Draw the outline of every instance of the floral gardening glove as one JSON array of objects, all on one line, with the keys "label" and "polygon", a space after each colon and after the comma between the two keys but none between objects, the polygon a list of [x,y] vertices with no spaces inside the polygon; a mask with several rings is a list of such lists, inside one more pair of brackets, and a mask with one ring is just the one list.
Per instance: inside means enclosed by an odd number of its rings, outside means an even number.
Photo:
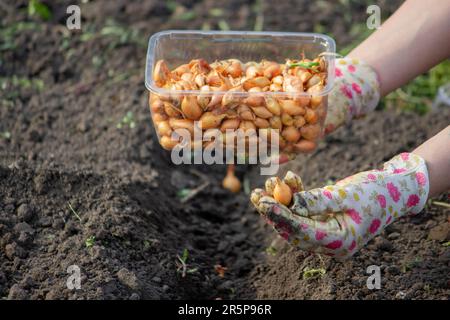
[{"label": "floral gardening glove", "polygon": [[429,185],[427,168],[424,159],[412,153],[402,153],[384,164],[383,169],[362,172],[344,179],[335,184],[320,188],[304,191],[300,178],[291,172],[285,176],[284,181],[290,188],[294,194],[291,204],[287,207],[276,201],[273,197],[273,185],[276,178],[271,178],[266,181],[266,190],[255,189],[251,195],[251,199],[256,208],[267,220],[281,236],[293,245],[308,251],[326,254],[341,259],[349,258],[370,240],[381,232],[383,228],[402,216],[409,214],[418,214],[425,206],[429,191]]},{"label": "floral gardening glove", "polygon": [[368,65],[362,61],[357,59],[344,58],[336,59],[335,66],[335,83],[333,89],[330,93],[329,98],[327,114],[325,121],[325,134],[329,134],[342,125],[349,122],[354,118],[360,117],[374,110],[380,100],[379,83],[375,71]]}]

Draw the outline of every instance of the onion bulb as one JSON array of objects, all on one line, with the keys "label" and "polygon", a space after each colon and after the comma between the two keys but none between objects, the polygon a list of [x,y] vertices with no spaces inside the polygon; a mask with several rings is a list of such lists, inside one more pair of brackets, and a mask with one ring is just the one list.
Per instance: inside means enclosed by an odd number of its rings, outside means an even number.
[{"label": "onion bulb", "polygon": [[229,165],[227,169],[227,173],[225,178],[223,180],[222,184],[224,188],[234,193],[235,193],[239,192],[241,188],[241,184],[239,180],[234,174],[234,169],[235,169],[234,165]]},{"label": "onion bulb", "polygon": [[293,194],[292,195],[292,191],[288,185],[284,182],[278,178],[277,177],[275,188],[274,186],[273,195],[275,200],[280,203],[286,206],[287,206],[291,203]]}]

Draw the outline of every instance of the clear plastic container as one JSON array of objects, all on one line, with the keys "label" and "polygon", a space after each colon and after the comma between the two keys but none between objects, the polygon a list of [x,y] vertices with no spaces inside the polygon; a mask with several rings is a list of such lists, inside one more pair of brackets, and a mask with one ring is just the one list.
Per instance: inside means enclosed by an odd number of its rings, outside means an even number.
[{"label": "clear plastic container", "polygon": [[[194,117],[186,117],[180,110],[180,103],[185,99],[198,99],[202,98],[213,100],[215,96],[221,105],[220,98],[230,97],[230,92],[219,88],[209,92],[202,91],[198,88],[186,90],[182,89],[174,89],[174,86],[163,86],[155,81],[155,67],[160,60],[164,60],[169,70],[173,71],[177,67],[196,59],[204,59],[210,64],[216,61],[232,59],[239,59],[243,64],[244,69],[252,61],[259,62],[263,60],[273,61],[283,65],[287,59],[294,60],[300,60],[302,54],[311,61],[323,53],[321,60],[325,63],[323,69],[327,70],[321,74],[326,77],[320,90],[306,92],[286,92],[282,90],[276,91],[250,92],[239,88],[232,90],[232,96],[238,103],[234,103],[230,108],[236,108],[245,104],[249,97],[263,97],[261,107],[266,107],[265,103],[273,99],[281,105],[289,104],[286,100],[302,101],[305,110],[311,109],[318,113],[318,119],[311,123],[305,121],[304,126],[291,124],[302,133],[298,141],[285,141],[280,144],[283,153],[295,153],[309,150],[295,147],[300,142],[315,146],[323,131],[323,124],[326,113],[328,94],[333,86],[334,76],[334,65],[335,43],[333,39],[325,35],[312,33],[263,32],[215,31],[168,31],[155,33],[149,40],[146,65],[145,84],[150,93],[149,101],[152,117],[161,145],[166,149],[171,149],[174,144],[169,142],[168,137],[162,138],[171,132],[171,127],[167,125],[172,116],[178,119],[199,120]],[[291,122],[285,121],[280,129],[280,138],[284,140],[283,131]],[[164,112],[164,108],[157,108],[158,104],[162,106],[170,105],[175,111]],[[256,129],[266,126],[271,119],[266,117],[261,123]],[[292,118],[306,117],[304,113]],[[283,114],[274,114],[274,117],[281,117]],[[305,99],[309,102],[305,107],[304,103]],[[252,105],[250,111],[256,111]],[[298,125],[303,121],[295,121]],[[257,113],[254,118],[259,118]],[[223,121],[228,119],[224,116]]]}]

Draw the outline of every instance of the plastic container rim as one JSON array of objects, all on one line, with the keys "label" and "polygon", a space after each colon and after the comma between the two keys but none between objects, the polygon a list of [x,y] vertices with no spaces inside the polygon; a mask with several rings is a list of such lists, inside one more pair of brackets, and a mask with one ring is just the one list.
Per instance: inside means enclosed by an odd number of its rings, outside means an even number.
[{"label": "plastic container rim", "polygon": [[[321,92],[315,92],[314,96],[325,96],[330,92],[333,86],[334,78],[334,63],[329,63],[334,60],[335,47],[335,43],[334,39],[326,35],[318,33],[290,32],[268,32],[246,31],[212,31],[190,30],[164,30],[154,34],[149,38],[145,71],[145,85],[148,90],[159,95],[195,95],[210,96],[230,93],[229,91],[214,91],[206,92],[198,90],[170,90],[158,87],[153,80],[153,73],[155,61],[155,51],[158,39],[162,36],[170,34],[187,34],[210,35],[214,35],[247,36],[245,35],[259,36],[302,37],[316,37],[326,41],[329,46],[328,52],[332,54],[326,58],[328,63],[327,78],[327,84]],[[283,97],[291,97],[311,96],[311,94],[306,92],[299,93],[285,92],[274,92],[270,91],[264,92],[249,92],[245,91],[239,92],[231,92],[235,96],[244,96],[257,95]]]}]

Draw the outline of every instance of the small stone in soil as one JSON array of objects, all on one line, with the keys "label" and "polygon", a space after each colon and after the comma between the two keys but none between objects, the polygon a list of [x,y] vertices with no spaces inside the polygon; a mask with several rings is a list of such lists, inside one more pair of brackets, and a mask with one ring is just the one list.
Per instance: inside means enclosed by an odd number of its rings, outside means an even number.
[{"label": "small stone in soil", "polygon": [[415,283],[410,289],[409,292],[411,293],[415,293],[417,291],[422,289],[423,287],[423,283],[421,282],[417,282],[419,283]]},{"label": "small stone in soil", "polygon": [[129,300],[140,300],[140,297],[137,293],[133,293],[129,298]]},{"label": "small stone in soil", "polygon": [[50,227],[52,225],[52,221],[50,217],[45,216],[39,219],[39,225],[42,227]]},{"label": "small stone in soil", "polygon": [[433,220],[428,220],[424,227],[426,229],[430,229],[436,226],[436,222]]},{"label": "small stone in soil", "polygon": [[102,258],[105,254],[105,248],[103,246],[95,245],[91,248],[90,253],[90,254],[94,260],[96,260]]},{"label": "small stone in soil", "polygon": [[395,296],[396,299],[403,299],[401,300],[405,299],[406,295],[403,291],[399,291]]},{"label": "small stone in soil", "polygon": [[15,257],[13,261],[13,268],[16,270],[18,270],[23,263],[25,261],[19,258],[20,257]]},{"label": "small stone in soil", "polygon": [[335,294],[336,292],[336,285],[334,284],[330,284],[328,289],[328,293],[331,294]]},{"label": "small stone in soil", "polygon": [[390,233],[387,237],[389,240],[393,240],[397,239],[401,236],[400,233],[396,232],[392,232],[394,233]]},{"label": "small stone in soil", "polygon": [[35,190],[38,194],[42,194],[46,193],[45,178],[44,176],[40,174],[41,175],[36,176],[33,181],[34,182],[34,186]]},{"label": "small stone in soil", "polygon": [[31,243],[32,241],[32,237],[29,233],[25,232],[21,232],[17,240],[19,243],[25,246]]},{"label": "small stone in soil", "polygon": [[156,276],[152,278],[152,281],[156,283],[160,283],[162,281],[160,277],[156,277]]},{"label": "small stone in soil", "polygon": [[391,242],[386,239],[380,237],[375,239],[375,245],[378,250],[387,251],[391,251],[393,250],[393,246]]},{"label": "small stone in soil", "polygon": [[385,232],[389,234],[392,233],[396,232],[400,232],[401,231],[399,227],[395,224],[392,224],[390,225],[385,228]]},{"label": "small stone in soil", "polygon": [[23,222],[19,223],[14,226],[14,230],[18,233],[23,232],[27,233],[32,234],[34,233],[34,229],[27,223],[26,222]]},{"label": "small stone in soil", "polygon": [[77,128],[77,130],[80,132],[84,133],[90,129],[90,127],[87,121],[86,120],[82,120],[78,123]]},{"label": "small stone in soil", "polygon": [[140,282],[136,275],[132,272],[125,268],[121,268],[117,273],[117,276],[120,282],[124,285],[128,287],[133,290],[139,290],[141,286],[140,287]]},{"label": "small stone in soil", "polygon": [[5,255],[6,255],[8,259],[13,260],[16,256],[20,258],[25,258],[27,254],[25,250],[16,243],[10,243],[12,244],[7,244],[5,247]]},{"label": "small stone in soil", "polygon": [[28,222],[32,219],[33,215],[33,211],[28,204],[21,204],[17,210],[17,215],[20,220]]},{"label": "small stone in soil", "polygon": [[18,284],[14,284],[10,289],[8,295],[8,300],[24,300],[28,298],[28,295],[26,291],[21,288],[20,287]]},{"label": "small stone in soil", "polygon": [[396,266],[390,266],[386,268],[387,273],[391,274],[392,275],[396,275],[400,274],[400,269]]},{"label": "small stone in soil", "polygon": [[4,209],[7,214],[13,214],[15,208],[13,204],[9,204],[5,206]]},{"label": "small stone in soil", "polygon": [[439,225],[431,229],[428,235],[428,238],[432,240],[443,241],[448,240],[450,235],[450,225],[449,223],[445,223],[440,225]]},{"label": "small stone in soil", "polygon": [[23,288],[27,289],[35,285],[35,283],[33,279],[30,275],[26,275],[20,282]]}]

